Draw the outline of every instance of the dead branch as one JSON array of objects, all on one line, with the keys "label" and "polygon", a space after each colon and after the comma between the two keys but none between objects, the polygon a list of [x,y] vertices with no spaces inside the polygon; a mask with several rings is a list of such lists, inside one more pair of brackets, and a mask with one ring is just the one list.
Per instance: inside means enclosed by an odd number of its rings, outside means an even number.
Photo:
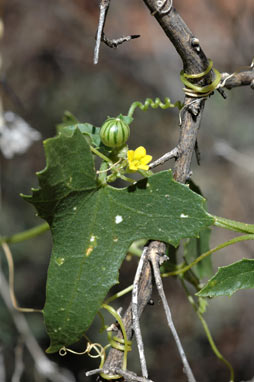
[{"label": "dead branch", "polygon": [[[237,73],[232,74],[232,76],[225,81],[224,88],[231,90],[233,88],[243,86],[250,86],[254,91],[254,71],[253,69],[251,70],[245,71]],[[226,79],[229,74],[227,73],[222,73],[222,79]]]},{"label": "dead branch", "polygon": [[167,259],[167,255],[165,257],[166,245],[164,245],[164,252],[158,252],[155,250],[151,250],[149,254],[149,259],[151,262],[153,270],[153,273],[157,290],[162,301],[168,325],[170,329],[174,339],[180,356],[182,361],[185,373],[189,382],[196,382],[183,348],[179,337],[174,324],[169,306],[167,302],[166,296],[164,290],[160,273],[160,266]]},{"label": "dead branch", "polygon": [[165,154],[161,157],[153,162],[149,165],[149,169],[151,169],[163,164],[167,161],[174,158],[177,158],[178,154],[178,147],[176,147],[169,152]]},{"label": "dead branch", "polygon": [[107,14],[110,4],[110,0],[101,0],[100,3],[100,7],[99,5],[100,10],[98,26],[96,40],[95,48],[94,53],[94,64],[96,64],[98,63],[99,55],[100,45],[102,38],[103,31],[106,19]]},{"label": "dead branch", "polygon": [[100,0],[100,4],[99,6],[100,10],[98,26],[96,38],[96,42],[94,52],[94,64],[98,64],[99,57],[100,45],[101,41],[111,48],[115,48],[119,45],[129,41],[140,37],[140,35],[131,35],[122,37],[115,39],[110,39],[105,36],[104,32],[104,28],[108,11],[109,9],[110,4],[110,0]]},{"label": "dead branch", "polygon": [[129,41],[133,39],[139,38],[141,36],[139,35],[134,35],[124,36],[117,39],[110,39],[106,37],[104,33],[102,33],[101,41],[105,43],[105,44],[111,48],[115,48],[119,45]]}]

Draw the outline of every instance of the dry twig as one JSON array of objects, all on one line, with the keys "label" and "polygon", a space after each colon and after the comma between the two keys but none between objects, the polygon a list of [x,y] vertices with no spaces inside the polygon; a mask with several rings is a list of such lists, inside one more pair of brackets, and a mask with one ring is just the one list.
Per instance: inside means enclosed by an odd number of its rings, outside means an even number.
[{"label": "dry twig", "polygon": [[140,35],[134,34],[136,35],[131,35],[122,37],[115,39],[110,39],[105,36],[104,32],[104,28],[106,19],[110,4],[110,0],[100,0],[100,7],[99,5],[100,10],[98,26],[97,32],[96,41],[94,52],[94,64],[98,64],[99,57],[100,45],[101,41],[111,48],[115,48],[119,45],[129,41],[140,37]]},{"label": "dry twig", "polygon": [[165,294],[160,274],[160,266],[167,258],[165,260],[165,255],[166,245],[163,252],[157,252],[156,249],[150,251],[149,255],[149,259],[152,264],[153,272],[157,289],[163,304],[164,309],[168,324],[177,346],[183,365],[187,378],[189,382],[196,382],[183,348],[180,339],[176,330],[173,322],[171,313]]},{"label": "dry twig", "polygon": [[103,31],[105,23],[106,17],[110,4],[110,0],[101,0],[100,3],[100,10],[98,26],[97,32],[96,43],[94,53],[94,64],[97,64],[99,59],[99,55],[100,45],[102,38]]},{"label": "dry twig", "polygon": [[148,378],[148,372],[145,358],[143,341],[142,338],[140,326],[139,322],[138,309],[138,299],[139,283],[144,266],[145,262],[147,258],[148,247],[144,247],[144,249],[139,262],[135,276],[133,284],[132,299],[132,308],[133,328],[136,337],[140,360],[141,365],[142,375],[143,377]]},{"label": "dry twig", "polygon": [[178,147],[176,147],[169,152],[165,154],[161,157],[153,162],[149,165],[149,169],[151,169],[163,164],[167,161],[174,158],[177,158],[179,152],[178,151]]}]

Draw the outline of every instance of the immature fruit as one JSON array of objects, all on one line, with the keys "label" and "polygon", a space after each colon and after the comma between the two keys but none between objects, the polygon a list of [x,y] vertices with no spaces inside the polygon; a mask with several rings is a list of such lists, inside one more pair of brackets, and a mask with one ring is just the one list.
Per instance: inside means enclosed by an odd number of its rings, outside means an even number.
[{"label": "immature fruit", "polygon": [[129,127],[122,119],[118,118],[108,118],[104,123],[101,128],[100,131],[100,137],[103,144],[109,147],[115,148],[116,147],[120,147],[124,145],[128,139],[130,134],[130,130]]}]

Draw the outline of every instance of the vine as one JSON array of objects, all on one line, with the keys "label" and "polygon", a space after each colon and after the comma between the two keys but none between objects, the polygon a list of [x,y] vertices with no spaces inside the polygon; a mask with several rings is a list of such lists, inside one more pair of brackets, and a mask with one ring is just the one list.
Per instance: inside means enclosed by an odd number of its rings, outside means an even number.
[{"label": "vine", "polygon": [[[183,56],[184,68],[180,73],[180,78],[184,85],[185,101],[172,103],[170,99],[148,98],[143,102],[135,101],[130,105],[127,115],[120,114],[115,117],[108,117],[101,127],[79,122],[71,113],[66,113],[62,123],[57,126],[57,135],[45,141],[46,168],[38,173],[39,188],[32,190],[32,196],[21,196],[36,208],[37,214],[46,222],[31,229],[0,239],[9,270],[9,290],[11,302],[16,310],[27,313],[38,312],[43,315],[50,342],[47,352],[65,356],[68,352],[100,359],[99,368],[86,375],[98,374],[105,380],[125,378],[129,381],[148,382],[148,374],[139,318],[151,295],[152,282],[155,281],[169,327],[189,382],[195,382],[195,378],[174,324],[169,306],[163,289],[162,278],[175,277],[180,280],[189,301],[201,322],[212,351],[226,366],[230,373],[230,382],[235,380],[233,367],[217,348],[204,317],[208,298],[232,294],[242,289],[254,288],[254,259],[244,259],[220,268],[213,274],[211,263],[206,262],[213,254],[224,248],[243,241],[254,240],[254,224],[248,224],[213,215],[207,211],[205,200],[197,186],[183,184],[190,175],[191,155],[197,147],[197,133],[206,99],[218,89],[222,94],[222,89],[239,71],[225,77],[213,67],[213,61],[202,54],[198,39],[194,38],[174,10],[172,1],[146,1],[153,16],[159,19],[164,28],[173,39],[176,46]],[[14,263],[8,243],[15,244],[35,237],[51,229],[53,248],[48,271],[46,301],[43,310],[19,307],[14,290]],[[179,110],[180,138],[177,146],[154,162],[143,145],[131,150],[128,145],[129,136],[133,133],[134,113],[138,110],[160,109],[164,110],[174,108]],[[133,284],[111,296],[106,297],[111,287],[118,283],[118,273],[126,256],[138,256],[139,263]],[[100,3],[100,19],[95,50],[94,62],[98,62],[100,42],[113,46],[137,37],[133,35],[118,39],[115,43],[106,38],[103,31],[110,0]],[[141,365],[142,377],[135,376],[127,368],[127,357],[132,348],[132,331],[135,332]],[[209,249],[210,230],[212,226],[243,234]],[[89,340],[86,333],[98,313],[101,320],[101,332],[106,330],[108,338],[106,346]],[[109,304],[128,292],[132,292],[131,309],[123,316]],[[174,171],[168,170],[153,173],[152,169],[173,157],[176,161]],[[75,352],[70,346],[85,337],[87,341],[85,351]],[[110,313],[116,323],[107,326],[101,312],[102,308]],[[181,242],[185,243],[184,262],[180,263],[178,251]],[[111,358],[112,352],[120,352],[121,358],[116,365]],[[128,184],[122,188],[116,187],[115,182],[119,178]],[[179,30],[187,32],[185,38],[177,36]],[[185,57],[191,46],[193,50],[188,61]],[[177,29],[172,20],[177,19],[181,27]],[[188,283],[195,287],[195,293],[191,294]],[[201,264],[207,266],[201,275],[199,268]],[[253,60],[249,69],[253,71]]]}]

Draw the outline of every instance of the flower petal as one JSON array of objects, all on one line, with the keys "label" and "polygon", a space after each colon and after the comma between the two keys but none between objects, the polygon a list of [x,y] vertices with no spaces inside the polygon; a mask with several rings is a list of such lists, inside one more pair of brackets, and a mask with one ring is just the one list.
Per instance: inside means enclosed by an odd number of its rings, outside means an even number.
[{"label": "flower petal", "polygon": [[142,146],[138,147],[135,151],[134,156],[135,159],[139,160],[146,155],[146,149]]},{"label": "flower petal", "polygon": [[130,161],[128,162],[133,161],[134,157],[134,150],[128,150],[127,155],[128,161]]},{"label": "flower petal", "polygon": [[141,164],[138,165],[138,169],[144,170],[148,170],[149,168],[149,166],[144,164],[139,163]]},{"label": "flower petal", "polygon": [[151,155],[147,155],[140,160],[140,161],[143,165],[147,165],[152,159],[152,156]]},{"label": "flower petal", "polygon": [[134,162],[129,162],[129,169],[133,171],[137,171],[138,170],[137,163],[136,161],[132,161]]}]

